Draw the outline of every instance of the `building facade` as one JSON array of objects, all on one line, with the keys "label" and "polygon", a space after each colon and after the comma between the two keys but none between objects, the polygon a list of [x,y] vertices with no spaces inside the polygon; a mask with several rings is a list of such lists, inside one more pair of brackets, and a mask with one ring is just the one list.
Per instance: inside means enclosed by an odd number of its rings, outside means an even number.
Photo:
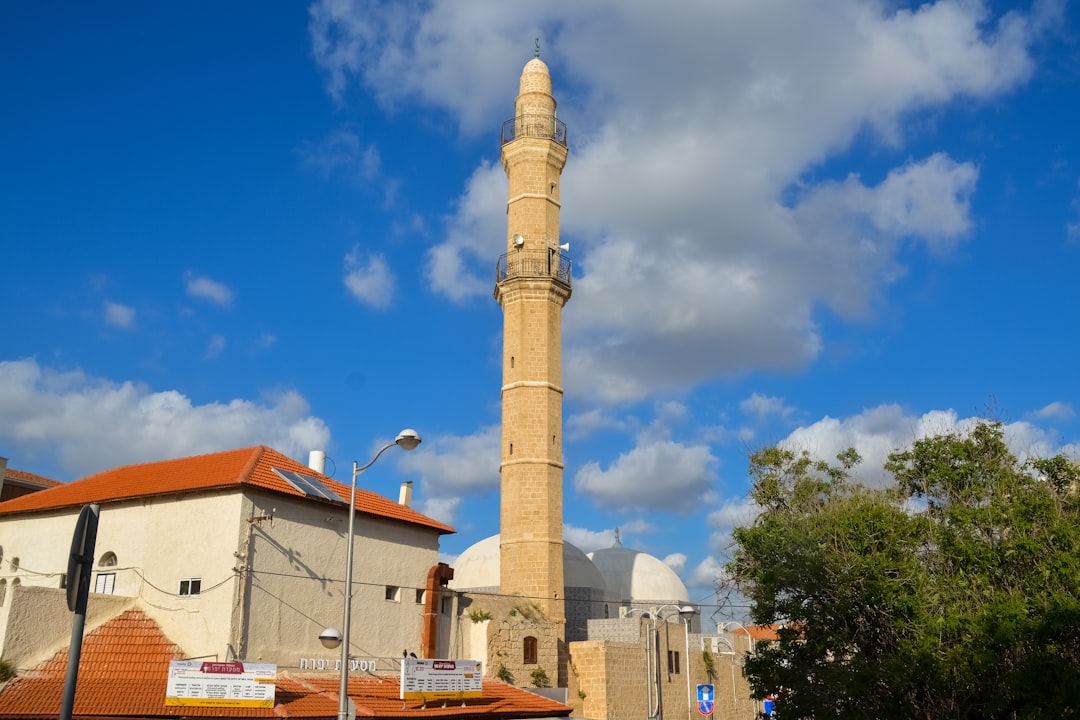
[{"label": "building facade", "polygon": [[[0,587],[6,588],[0,608],[0,654],[20,668],[31,667],[67,645],[71,624],[65,600],[67,563],[75,521],[83,504],[98,503],[100,511],[87,620],[88,628],[127,607],[139,607],[192,657],[272,663],[296,669],[336,667],[337,653],[324,649],[317,639],[323,629],[342,625],[349,488],[269,448],[258,447],[117,469],[0,504]],[[438,657],[449,653],[450,615],[440,612],[434,628],[425,629],[431,595],[441,593],[441,587],[429,587],[429,576],[437,576],[439,538],[453,529],[374,493],[358,491],[354,568],[352,654],[379,670],[394,671],[403,652],[422,653],[426,642]]]}]

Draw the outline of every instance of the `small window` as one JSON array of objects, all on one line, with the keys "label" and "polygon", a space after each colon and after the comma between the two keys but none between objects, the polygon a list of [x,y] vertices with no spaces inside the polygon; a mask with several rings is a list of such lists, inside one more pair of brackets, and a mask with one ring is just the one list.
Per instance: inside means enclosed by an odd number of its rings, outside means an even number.
[{"label": "small window", "polygon": [[179,587],[178,596],[198,596],[201,592],[201,578],[182,578],[179,582]]},{"label": "small window", "polygon": [[0,579],[0,606],[3,606],[6,598],[7,586],[7,581],[4,579]]},{"label": "small window", "polygon": [[415,594],[415,600],[416,604],[423,604],[425,600],[425,591],[422,589],[416,589]]},{"label": "small window", "polygon": [[11,561],[11,571],[14,572],[18,571],[20,563],[20,559],[18,557],[14,557]]},{"label": "small window", "polygon": [[385,598],[387,601],[398,602],[399,600],[399,593],[400,589],[396,586],[389,586],[389,585],[385,587]]},{"label": "small window", "polygon": [[117,566],[117,556],[111,551],[103,554],[99,560],[98,565],[102,567],[113,567]]},{"label": "small window", "polygon": [[61,573],[60,578],[59,585],[60,589],[67,589],[67,577],[68,579],[67,573]]},{"label": "small window", "polygon": [[115,573],[97,573],[94,592],[101,594],[114,594],[115,578]]},{"label": "small window", "polygon": [[452,600],[448,597],[443,597],[441,603],[441,613],[445,615],[450,613],[452,609]]},{"label": "small window", "polygon": [[523,660],[524,664],[536,664],[538,661],[538,642],[536,637],[532,636],[526,636],[523,640]]},{"label": "small window", "polygon": [[669,650],[667,654],[668,656],[668,673],[675,674],[681,674],[680,663],[680,652]]}]

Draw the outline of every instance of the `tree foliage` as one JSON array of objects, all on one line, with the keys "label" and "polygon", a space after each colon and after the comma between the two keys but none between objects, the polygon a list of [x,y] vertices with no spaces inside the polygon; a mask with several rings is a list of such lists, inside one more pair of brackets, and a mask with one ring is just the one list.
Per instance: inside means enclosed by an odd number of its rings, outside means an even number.
[{"label": "tree foliage", "polygon": [[1080,700],[1080,468],[1066,457],[1021,461],[1007,449],[1001,424],[984,420],[967,433],[944,434],[916,441],[910,449],[892,454],[884,466],[896,482],[887,489],[869,489],[852,480],[852,470],[862,459],[850,449],[831,463],[784,448],[768,447],[751,456],[752,497],[762,510],[752,525],[735,529],[730,574],[752,603],[751,618],[758,624],[783,624],[777,641],[758,644],[758,652],[746,660],[746,672],[758,695],[778,693],[780,718],[1024,718],[1077,716]]}]

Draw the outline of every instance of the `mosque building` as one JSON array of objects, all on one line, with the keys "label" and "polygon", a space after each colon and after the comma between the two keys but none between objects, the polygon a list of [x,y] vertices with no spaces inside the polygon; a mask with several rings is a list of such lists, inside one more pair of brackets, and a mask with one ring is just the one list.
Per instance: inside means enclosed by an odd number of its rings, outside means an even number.
[{"label": "mosque building", "polygon": [[[685,713],[690,701],[691,632],[700,656],[700,617],[678,575],[659,559],[623,546],[617,534],[614,546],[587,554],[563,540],[563,500],[561,314],[573,291],[568,244],[560,244],[561,174],[568,156],[567,127],[557,116],[550,71],[537,53],[523,68],[514,116],[501,125],[501,160],[508,179],[506,251],[498,260],[494,297],[503,309],[503,354],[500,533],[475,543],[457,558],[449,586],[462,600],[463,614],[474,622],[460,633],[463,655],[484,661],[487,674],[523,684],[575,689],[586,717],[637,716],[646,704],[651,716],[661,715],[665,704]],[[661,699],[659,625],[663,625],[669,683],[678,688],[677,698]],[[600,700],[584,708],[589,695],[620,683],[627,708],[623,713],[610,701]],[[625,644],[612,656],[609,644],[617,640]]]}]

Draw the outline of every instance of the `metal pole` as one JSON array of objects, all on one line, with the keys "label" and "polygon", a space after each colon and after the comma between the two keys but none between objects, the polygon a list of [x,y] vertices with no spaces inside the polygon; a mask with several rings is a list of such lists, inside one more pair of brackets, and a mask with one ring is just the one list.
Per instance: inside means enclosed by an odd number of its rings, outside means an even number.
[{"label": "metal pole", "polygon": [[419,442],[419,437],[411,429],[401,432],[396,440],[383,446],[367,464],[361,467],[354,460],[348,512],[349,518],[347,536],[345,602],[343,616],[342,645],[340,665],[339,699],[338,720],[350,720],[348,690],[350,637],[353,591],[353,555],[355,510],[357,483],[358,478],[363,472],[374,464],[385,451],[398,445],[399,441],[415,439],[415,443],[410,446],[402,445],[407,449],[413,449]]},{"label": "metal pole", "polygon": [[348,510],[349,514],[347,537],[345,593],[345,602],[343,614],[343,636],[342,641],[339,694],[338,720],[349,720],[348,697],[349,658],[352,600],[354,527],[357,478],[360,472],[356,461],[354,461],[352,475],[349,506]]},{"label": "metal pole", "polygon": [[688,714],[688,720],[693,720],[693,703],[691,694],[690,649],[689,639],[690,631],[690,624],[689,617],[684,617],[685,641],[685,665],[687,692]]}]

